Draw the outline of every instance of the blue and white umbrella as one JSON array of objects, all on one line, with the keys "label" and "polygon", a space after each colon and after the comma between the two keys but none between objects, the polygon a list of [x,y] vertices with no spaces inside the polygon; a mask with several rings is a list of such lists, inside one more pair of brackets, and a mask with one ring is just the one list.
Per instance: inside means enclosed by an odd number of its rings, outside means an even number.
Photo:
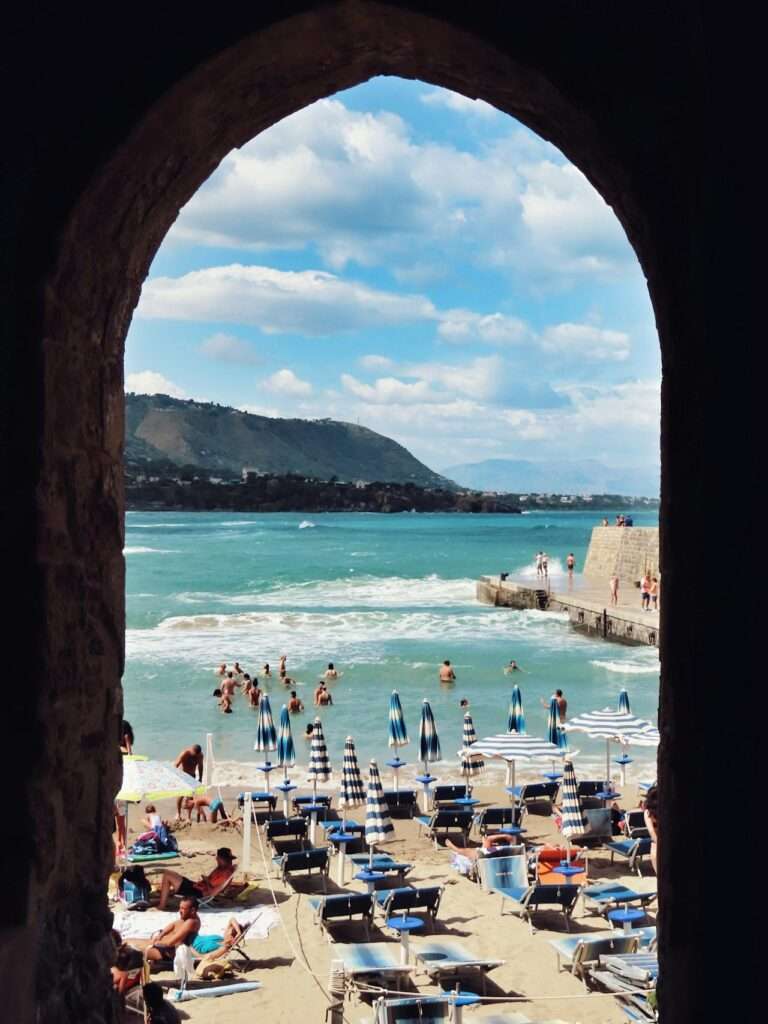
[{"label": "blue and white umbrella", "polygon": [[657,745],[659,740],[659,733],[650,721],[625,712],[604,708],[604,709],[582,714],[570,719],[567,724],[568,731],[577,731],[582,732],[593,738],[606,739],[606,782],[610,782],[610,742],[617,742],[622,744]]},{"label": "blue and white umbrella", "polygon": [[424,698],[422,706],[419,733],[419,759],[424,763],[424,775],[428,777],[428,763],[439,761],[442,757],[439,739],[433,714],[428,700]]},{"label": "blue and white umbrella", "polygon": [[507,728],[509,733],[513,733],[524,734],[526,725],[520,688],[516,683],[513,687],[510,699]]},{"label": "blue and white umbrella", "polygon": [[387,763],[393,770],[393,783],[396,793],[399,788],[399,769],[406,764],[400,758],[396,749],[409,743],[403,712],[398,692],[393,690],[390,698],[388,728],[389,736],[388,740],[389,746],[395,748],[395,756]]},{"label": "blue and white umbrella", "polygon": [[505,761],[508,767],[507,784],[510,784],[509,769],[511,765],[511,784],[514,789],[515,783],[515,770],[517,761],[554,760],[563,756],[564,751],[547,740],[534,736],[506,733],[483,738],[473,744],[471,750],[488,758],[499,758]]},{"label": "blue and white umbrella", "polygon": [[554,695],[550,700],[548,711],[546,737],[548,741],[562,750],[567,748],[567,739],[565,731],[560,722],[559,712],[557,699]]},{"label": "blue and white umbrella", "polygon": [[561,830],[566,839],[568,852],[566,860],[570,860],[570,840],[573,836],[582,835],[586,828],[587,823],[580,804],[576,777],[573,762],[567,758],[564,763],[564,769],[560,792],[561,814]]},{"label": "blue and white umbrella", "polygon": [[317,784],[329,781],[331,776],[331,768],[321,722],[319,718],[315,718],[311,746],[308,773],[312,777],[313,797],[316,797]]},{"label": "blue and white umbrella", "polygon": [[469,793],[469,779],[482,773],[486,764],[481,755],[469,749],[477,739],[471,714],[466,711],[463,722],[463,748],[460,753],[462,775],[465,775],[467,796]]},{"label": "blue and white umbrella", "polygon": [[[272,716],[270,703],[268,695],[263,695],[259,703],[256,739],[254,745],[254,750],[267,752],[277,750],[277,733]],[[269,793],[269,777],[273,764],[266,758],[264,764],[257,767],[264,771],[266,787]]]},{"label": "blue and white umbrella", "polygon": [[366,842],[369,847],[369,870],[373,864],[373,844],[390,839],[395,831],[389,813],[389,809],[383,793],[383,789],[376,760],[370,760],[366,807],[365,836]]},{"label": "blue and white umbrella", "polygon": [[626,689],[623,687],[618,696],[617,710],[621,713],[630,714],[631,712],[630,702],[628,693]]},{"label": "blue and white umbrella", "polygon": [[284,768],[286,782],[288,777],[288,768],[294,766],[296,762],[296,756],[290,719],[290,714],[286,705],[282,705],[280,716],[279,730],[277,742],[277,764]]},{"label": "blue and white umbrella", "polygon": [[366,800],[366,793],[358,762],[353,738],[348,736],[345,742],[339,796],[339,806],[344,808],[361,806]]}]

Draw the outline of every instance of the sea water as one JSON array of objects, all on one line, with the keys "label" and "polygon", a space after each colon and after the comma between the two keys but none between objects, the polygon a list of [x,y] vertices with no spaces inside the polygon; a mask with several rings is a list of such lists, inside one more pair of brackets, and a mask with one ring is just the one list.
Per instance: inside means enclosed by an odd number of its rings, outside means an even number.
[{"label": "sea water", "polygon": [[[592,530],[603,512],[535,511],[522,515],[416,514],[360,514],[128,513],[126,522],[127,610],[125,712],[135,731],[137,751],[168,760],[211,732],[221,781],[255,781],[259,774],[249,766],[266,757],[253,751],[257,713],[238,695],[231,716],[220,713],[214,696],[216,666],[238,660],[270,696],[275,723],[289,694],[276,675],[281,654],[307,711],[291,717],[299,765],[306,766],[309,748],[302,733],[318,711],[312,704],[314,688],[331,660],[343,676],[330,686],[335,704],[319,710],[336,778],[346,736],[354,737],[361,765],[371,756],[383,763],[391,757],[387,729],[389,697],[394,688],[400,693],[410,744],[399,752],[415,772],[419,718],[423,697],[431,703],[444,758],[431,769],[444,780],[455,779],[464,717],[458,701],[467,698],[478,737],[505,731],[511,684],[521,685],[528,733],[544,736],[547,713],[543,706],[556,687],[565,691],[570,715],[615,705],[621,688],[628,689],[633,712],[656,723],[659,665],[656,648],[627,647],[579,635],[560,613],[489,608],[476,601],[475,584],[480,574],[526,573],[535,578],[535,552],[548,552],[554,590],[570,551],[582,567]],[[606,743],[571,734],[578,773],[603,776]],[[655,750],[638,747],[630,777],[653,779]],[[454,686],[440,685],[437,672],[444,658],[450,660],[458,677]],[[657,525],[656,511],[634,513],[636,525]],[[511,677],[502,670],[513,657],[524,671]],[[268,661],[274,678],[264,682],[260,669]]]}]

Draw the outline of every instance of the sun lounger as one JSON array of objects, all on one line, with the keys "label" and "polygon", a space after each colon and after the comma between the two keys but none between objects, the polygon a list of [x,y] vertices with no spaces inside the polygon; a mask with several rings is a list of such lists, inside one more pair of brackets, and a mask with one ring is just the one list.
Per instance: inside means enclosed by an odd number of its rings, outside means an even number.
[{"label": "sun lounger", "polygon": [[577,782],[577,794],[580,800],[587,799],[594,799],[597,793],[605,791],[605,780],[581,780]]},{"label": "sun lounger", "polygon": [[442,994],[432,996],[413,996],[405,998],[393,999],[380,998],[374,1005],[375,1012],[374,1024],[409,1024],[416,1020],[422,1024],[438,1024],[438,1022],[448,1022],[455,1019],[451,1008],[449,999]]},{"label": "sun lounger", "polygon": [[478,864],[484,887],[490,892],[501,896],[501,913],[503,914],[505,900],[512,903],[514,912],[527,920],[533,933],[533,914],[542,908],[557,909],[564,914],[566,928],[570,929],[570,918],[581,888],[576,885],[556,885],[536,884],[532,885],[528,884],[526,857],[517,857],[478,858]]},{"label": "sun lounger", "polygon": [[430,978],[442,981],[449,977],[458,977],[462,972],[475,969],[481,973],[484,991],[487,973],[495,968],[504,964],[505,960],[476,956],[469,952],[459,943],[447,940],[435,940],[420,944],[417,949],[412,947],[416,962],[421,964]]},{"label": "sun lounger", "polygon": [[298,817],[272,819],[266,823],[265,832],[266,838],[276,856],[284,853],[307,848],[308,843],[307,837],[308,823],[306,817],[296,816]]},{"label": "sun lounger", "polygon": [[279,871],[279,876],[282,881],[286,881],[295,874],[306,872],[310,874],[315,870],[319,872],[324,891],[325,890],[329,861],[328,849],[323,847],[299,851],[294,851],[273,857],[273,862]]},{"label": "sun lounger", "polygon": [[467,795],[467,787],[463,784],[446,784],[435,786],[433,793],[433,807],[436,809],[443,807],[452,806],[456,800],[462,798]]},{"label": "sun lounger", "polygon": [[626,954],[612,953],[600,956],[600,964],[622,979],[639,987],[649,988],[654,986],[658,978],[658,959],[656,954],[634,952]]},{"label": "sun lounger", "polygon": [[529,803],[535,803],[547,799],[552,805],[556,798],[559,787],[559,782],[546,782],[529,784],[512,787],[506,787],[507,792],[525,806]]},{"label": "sun lounger", "polygon": [[309,902],[315,912],[315,922],[325,929],[327,936],[331,938],[330,927],[336,923],[350,921],[359,916],[363,922],[367,937],[370,933],[370,925],[373,919],[373,897],[369,894],[354,893],[350,894],[345,893],[321,897],[312,897]]},{"label": "sun lounger", "polygon": [[414,816],[418,808],[417,796],[415,790],[384,790],[384,798],[392,816],[397,817],[401,816],[410,818]]},{"label": "sun lounger", "polygon": [[[372,865],[373,869],[386,875],[395,875],[404,880],[406,875],[412,870],[413,865],[410,863],[397,861],[388,854],[375,854],[372,859]],[[370,854],[365,853],[352,854],[349,858],[358,870],[368,867],[371,861]],[[383,878],[382,882],[387,881]]]},{"label": "sun lounger", "polygon": [[626,812],[624,818],[624,833],[627,838],[649,838],[650,834],[645,821],[645,812],[641,809],[634,809]]},{"label": "sun lounger", "polygon": [[[293,808],[297,814],[310,814],[305,808],[312,805],[319,806],[330,809],[333,798],[329,795],[322,795],[318,794],[316,797],[308,796],[299,796],[292,799]],[[319,821],[322,813],[318,812],[318,819]]]},{"label": "sun lounger", "polygon": [[601,913],[605,913],[616,906],[634,903],[644,907],[656,899],[656,892],[640,893],[618,882],[604,882],[586,886],[582,891],[585,909],[589,909]]},{"label": "sun lounger", "polygon": [[568,968],[574,976],[580,978],[586,987],[590,970],[597,966],[602,956],[613,954],[618,955],[635,952],[639,946],[637,937],[614,933],[601,935],[575,935],[553,940],[548,943],[556,950],[558,972]]},{"label": "sun lounger", "polygon": [[[266,811],[270,813],[274,812],[276,806],[277,798],[276,794],[260,791],[255,791],[251,793],[252,810],[254,814]],[[237,804],[241,811],[244,807],[245,793],[239,793],[237,799]]]},{"label": "sun lounger", "polygon": [[419,834],[425,829],[428,837],[433,839],[436,847],[438,835],[445,835],[452,831],[457,831],[461,834],[464,845],[468,840],[468,834],[472,824],[472,811],[441,809],[436,811],[430,816],[417,816],[416,819],[419,823]]},{"label": "sun lounger", "polygon": [[645,838],[612,840],[604,844],[606,849],[610,851],[612,864],[616,855],[623,857],[628,861],[629,870],[637,872],[638,876],[642,875],[641,866],[643,857],[650,854],[652,841],[649,837]]},{"label": "sun lounger", "polygon": [[394,889],[385,889],[379,890],[374,893],[376,905],[382,912],[385,919],[398,913],[420,911],[426,912],[428,918],[432,923],[436,919],[443,890],[441,886],[431,886],[427,887],[401,887]]},{"label": "sun lounger", "polygon": [[333,951],[334,959],[342,959],[345,977],[354,988],[357,979],[374,975],[393,980],[399,989],[400,978],[415,971],[415,964],[401,964],[400,948],[398,943],[365,943],[363,944],[337,944]]},{"label": "sun lounger", "polygon": [[598,849],[613,840],[611,813],[609,808],[593,808],[582,811],[586,824],[584,830],[580,835],[572,836],[570,840],[572,845],[589,849]]},{"label": "sun lounger", "polygon": [[508,806],[504,807],[488,807],[479,812],[475,817],[474,821],[481,837],[506,825],[519,825],[522,817],[522,808],[517,806]]},{"label": "sun lounger", "polygon": [[[578,851],[571,851],[569,856],[567,848],[545,846],[537,849],[534,854],[532,867],[535,880],[548,884],[572,884],[583,885],[587,880],[585,855]],[[581,868],[581,873],[570,876],[565,876],[560,873],[560,864],[568,858],[573,867]]]}]

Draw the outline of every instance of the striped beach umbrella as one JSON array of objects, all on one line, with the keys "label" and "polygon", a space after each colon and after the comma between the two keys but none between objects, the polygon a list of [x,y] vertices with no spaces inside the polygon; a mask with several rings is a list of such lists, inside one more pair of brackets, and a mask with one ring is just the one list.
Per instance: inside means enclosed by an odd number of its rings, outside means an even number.
[{"label": "striped beach umbrella", "polygon": [[344,808],[361,806],[366,800],[366,790],[362,779],[358,762],[353,738],[349,736],[345,740],[339,798],[339,805]]},{"label": "striped beach umbrella", "polygon": [[477,739],[472,717],[470,713],[466,711],[463,722],[463,748],[460,754],[462,772],[465,776],[467,791],[469,787],[469,778],[481,774],[485,767],[485,762],[480,754],[469,749]]},{"label": "striped beach umbrella", "polygon": [[626,689],[623,687],[618,696],[617,710],[621,713],[630,714],[631,712],[630,702],[628,693]]},{"label": "striped beach umbrella", "polygon": [[593,738],[606,739],[606,782],[610,782],[610,742],[626,744],[631,742],[641,745],[655,745],[658,741],[658,732],[650,721],[638,717],[634,715],[609,708],[578,715],[568,721],[567,726],[568,731],[580,731]]},{"label": "striped beach umbrella", "polygon": [[254,750],[266,752],[277,750],[277,734],[273,719],[268,695],[264,694],[259,703],[259,707],[256,736]]},{"label": "striped beach umbrella", "polygon": [[520,688],[516,683],[513,687],[510,699],[507,728],[509,733],[513,733],[524,734],[526,725]]},{"label": "striped beach umbrella", "polygon": [[435,762],[442,759],[441,749],[433,714],[428,700],[424,698],[422,706],[419,733],[419,759],[424,763],[424,775],[428,777],[428,763]]},{"label": "striped beach umbrella", "polygon": [[331,768],[321,722],[319,718],[315,718],[312,738],[308,774],[312,777],[313,794],[316,798],[317,783],[329,781],[331,774]]},{"label": "striped beach umbrella", "polygon": [[566,839],[568,852],[567,860],[570,860],[570,838],[583,834],[587,824],[579,801],[575,771],[573,763],[570,759],[566,759],[564,763],[563,779],[561,783],[560,796],[562,822],[561,830]]},{"label": "striped beach umbrella", "polygon": [[510,783],[509,769],[511,765],[511,787],[515,786],[515,770],[517,761],[527,762],[546,759],[552,761],[563,756],[563,750],[545,739],[533,736],[507,733],[483,738],[472,745],[472,750],[488,758],[499,758],[505,761],[508,767],[508,784]]},{"label": "striped beach umbrella", "polygon": [[396,749],[409,743],[403,712],[398,692],[393,690],[390,698],[388,728],[389,736],[388,740],[389,746],[395,748],[395,753],[393,758],[386,763],[393,769],[393,787],[396,793],[399,789],[399,769],[406,764],[399,756]]},{"label": "striped beach umbrella", "polygon": [[369,869],[373,863],[373,845],[391,838],[394,832],[394,827],[389,814],[389,809],[384,797],[382,784],[376,760],[371,760],[369,766],[369,773],[367,791],[365,831],[365,838],[369,848]]},{"label": "striped beach umbrella", "polygon": [[546,737],[548,741],[563,750],[567,748],[567,739],[565,731],[560,722],[557,698],[553,696],[550,700],[548,710]]},{"label": "striped beach umbrella", "polygon": [[288,779],[288,768],[294,766],[296,762],[296,756],[288,707],[284,704],[281,709],[277,745],[277,764],[284,768],[285,779]]}]

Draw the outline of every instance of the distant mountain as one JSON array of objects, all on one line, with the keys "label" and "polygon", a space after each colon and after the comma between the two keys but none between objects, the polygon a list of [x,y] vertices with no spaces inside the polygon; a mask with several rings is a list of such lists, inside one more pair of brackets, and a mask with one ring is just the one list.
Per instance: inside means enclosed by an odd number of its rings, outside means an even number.
[{"label": "distant mountain", "polygon": [[617,468],[607,466],[597,460],[534,462],[525,460],[490,459],[476,463],[456,465],[446,468],[444,473],[461,485],[472,489],[515,493],[614,494],[654,497],[659,495],[659,474],[644,468]]},{"label": "distant mountain", "polygon": [[333,420],[279,419],[245,413],[226,406],[174,399],[169,396],[126,394],[125,458],[128,463],[166,459],[178,465],[192,465],[239,475],[244,467],[263,473],[295,473],[322,480],[337,479],[404,483],[411,482],[423,487],[455,487],[452,483],[420,462],[401,445],[365,427]]}]

